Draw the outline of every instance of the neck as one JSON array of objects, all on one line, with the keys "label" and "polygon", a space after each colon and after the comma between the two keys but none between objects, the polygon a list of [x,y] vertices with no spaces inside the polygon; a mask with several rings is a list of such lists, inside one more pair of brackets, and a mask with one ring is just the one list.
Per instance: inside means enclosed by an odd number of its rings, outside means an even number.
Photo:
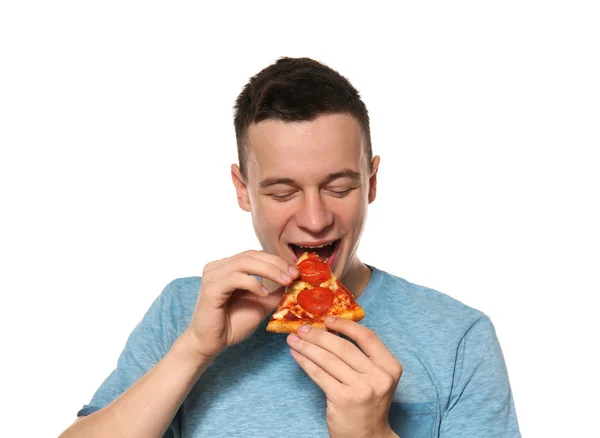
[{"label": "neck", "polygon": [[340,280],[353,294],[355,298],[358,298],[364,291],[370,279],[372,273],[368,266],[356,259],[355,263],[350,268],[344,276]]}]

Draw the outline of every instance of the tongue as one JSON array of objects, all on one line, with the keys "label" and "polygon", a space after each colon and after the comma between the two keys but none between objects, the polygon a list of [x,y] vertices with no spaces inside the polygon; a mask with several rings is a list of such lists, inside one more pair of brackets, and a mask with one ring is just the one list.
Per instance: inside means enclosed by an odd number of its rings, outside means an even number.
[{"label": "tongue", "polygon": [[311,252],[315,252],[320,258],[324,260],[324,261],[330,257],[333,246],[331,245],[327,245],[329,246],[324,246],[326,247],[312,249]]}]

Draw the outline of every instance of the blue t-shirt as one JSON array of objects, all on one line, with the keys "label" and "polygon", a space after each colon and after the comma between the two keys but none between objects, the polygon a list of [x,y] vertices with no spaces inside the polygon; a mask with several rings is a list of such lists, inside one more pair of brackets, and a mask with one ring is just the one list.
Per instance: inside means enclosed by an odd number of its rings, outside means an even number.
[{"label": "blue t-shirt", "polygon": [[[373,330],[403,365],[403,373],[389,413],[390,426],[403,438],[419,438],[520,437],[514,405],[505,363],[492,323],[486,315],[434,290],[413,284],[374,268],[368,285],[357,301],[365,310],[367,316],[360,322]],[[180,408],[165,437],[327,437],[326,400],[323,393],[294,361],[290,354],[285,335],[265,332],[266,321],[243,343],[227,348],[202,375]],[[201,278],[193,277],[173,281],[163,291],[130,336],[114,370],[78,415],[87,415],[110,403],[159,362],[189,324],[196,304]]]}]

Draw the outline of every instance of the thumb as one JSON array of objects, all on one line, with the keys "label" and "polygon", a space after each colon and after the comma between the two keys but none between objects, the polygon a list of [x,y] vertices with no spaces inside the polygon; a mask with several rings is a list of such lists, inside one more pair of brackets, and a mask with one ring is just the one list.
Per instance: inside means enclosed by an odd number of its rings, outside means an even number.
[{"label": "thumb", "polygon": [[285,286],[281,286],[269,293],[269,296],[260,299],[259,301],[262,305],[266,312],[269,313],[276,309],[282,299],[283,295],[285,291]]}]

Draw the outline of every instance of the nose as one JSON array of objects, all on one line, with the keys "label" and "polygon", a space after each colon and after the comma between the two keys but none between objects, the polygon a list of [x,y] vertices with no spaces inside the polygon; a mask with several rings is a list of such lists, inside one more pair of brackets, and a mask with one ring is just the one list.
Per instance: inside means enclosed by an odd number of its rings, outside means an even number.
[{"label": "nose", "polygon": [[327,207],[320,192],[313,193],[311,192],[304,192],[303,202],[299,210],[296,214],[296,222],[299,227],[304,229],[313,234],[317,234],[327,229],[333,222],[333,214]]}]

